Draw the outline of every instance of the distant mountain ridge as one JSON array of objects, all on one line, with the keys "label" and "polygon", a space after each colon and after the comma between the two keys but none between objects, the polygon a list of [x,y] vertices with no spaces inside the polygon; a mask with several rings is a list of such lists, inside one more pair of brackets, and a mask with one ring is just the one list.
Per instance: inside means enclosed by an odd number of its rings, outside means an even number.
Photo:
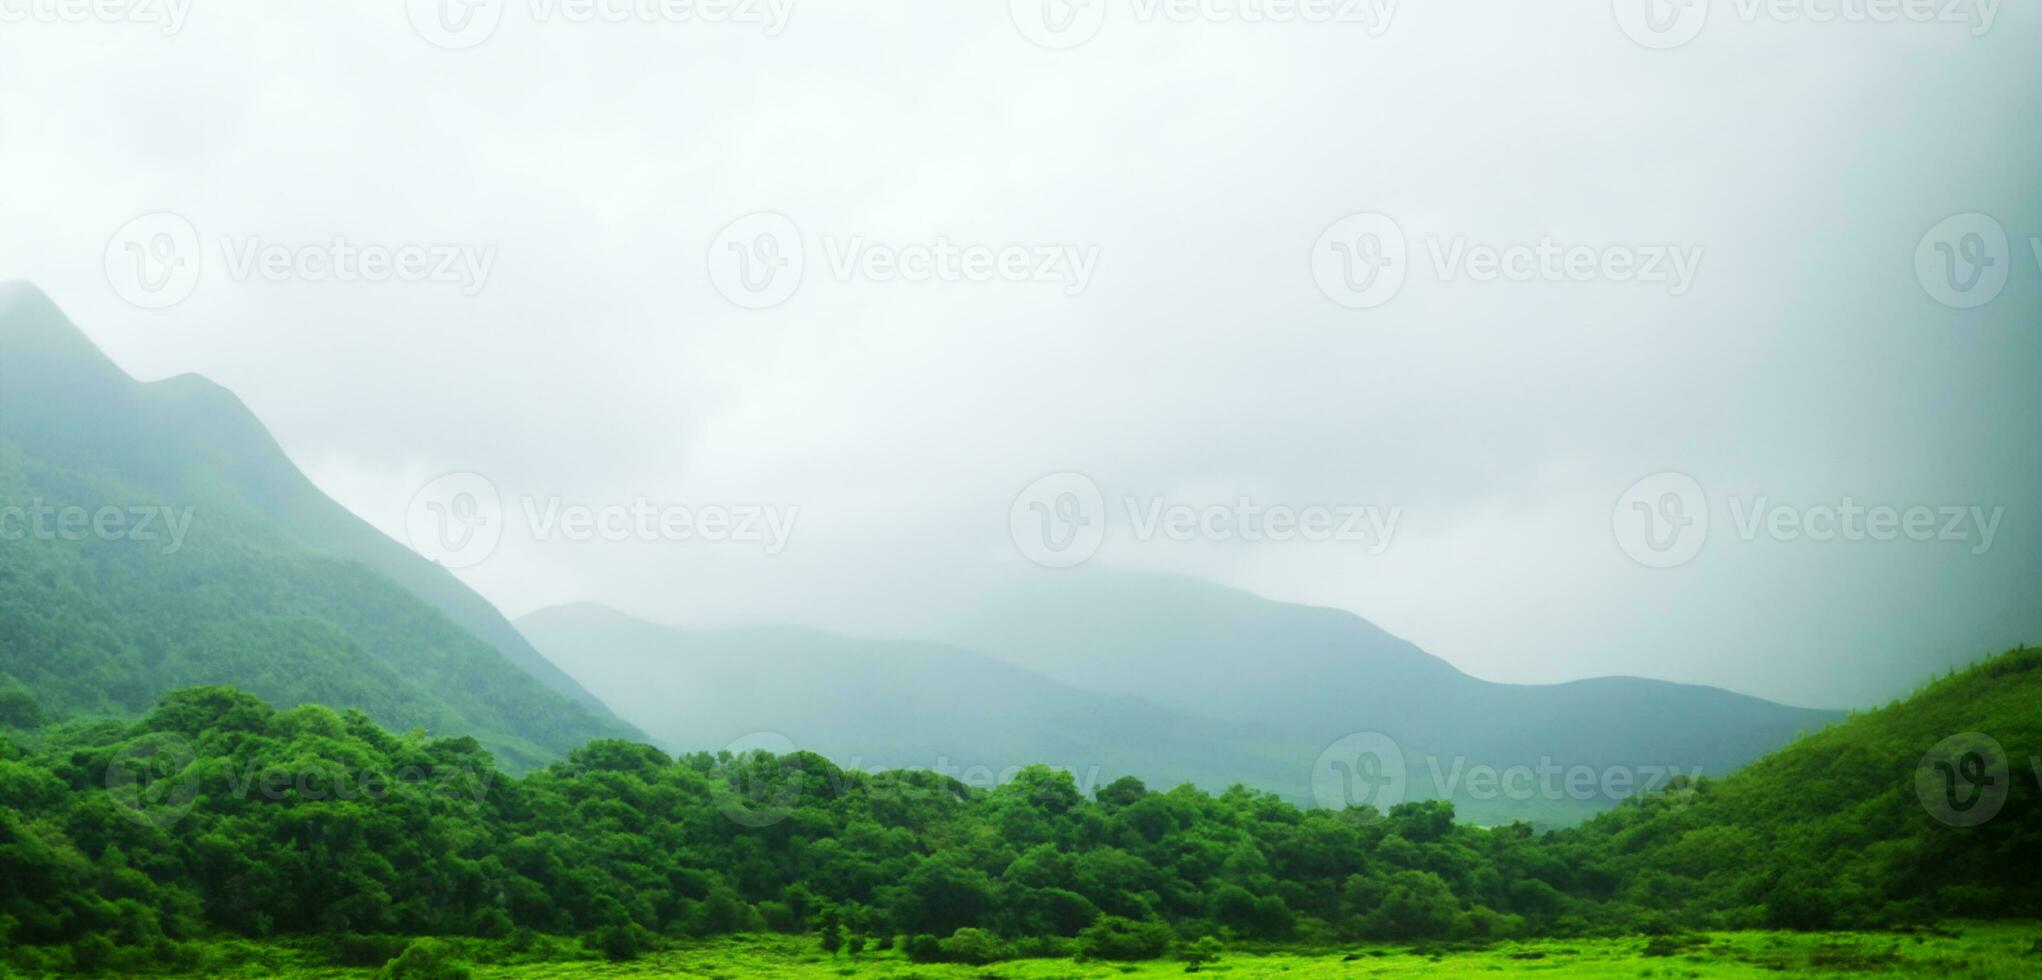
[{"label": "distant mountain ridge", "polygon": [[918,768],[977,772],[977,782],[1036,762],[1067,768],[1086,786],[1133,771],[1161,781],[1217,784],[1280,781],[1284,760],[1267,734],[1250,724],[1222,723],[1130,697],[1077,690],[989,658],[937,644],[854,638],[783,626],[688,632],[652,624],[597,605],[581,604],[538,611],[516,622],[538,648],[672,752],[715,750],[752,735],[744,747],[815,750],[848,768]]},{"label": "distant mountain ridge", "polygon": [[[1153,784],[1192,782],[1211,792],[1241,782],[1302,803],[1339,804],[1323,782],[1350,735],[1386,735],[1404,757],[1396,798],[1453,798],[1464,817],[1480,822],[1573,823],[1673,774],[1721,775],[1841,716],[1779,705],[1715,689],[1621,677],[1546,686],[1513,686],[1481,681],[1346,612],[1285,604],[1192,579],[1090,572],[1034,589],[1025,584],[991,593],[987,610],[970,610],[929,640],[873,640],[786,628],[693,631],[657,626],[596,605],[561,607],[523,617],[517,624],[540,650],[675,752],[713,749],[750,732],[778,733],[843,765],[972,756],[1009,764],[1085,762],[1104,780],[1131,774]],[[1635,785],[1615,793],[1486,793],[1469,779],[1476,768],[1523,769],[1529,781],[1543,768],[1625,771]]]},{"label": "distant mountain ridge", "polygon": [[167,689],[197,684],[232,683],[280,704],[314,701],[366,710],[382,724],[480,736],[513,767],[554,757],[591,738],[637,734],[531,648],[487,601],[324,496],[295,466],[239,398],[203,378],[187,375],[152,383],[137,383],[113,364],[33,285],[0,283],[0,506],[65,508],[90,514],[161,508],[190,515],[186,541],[172,542],[28,532],[0,547],[0,686],[19,686],[52,713],[142,711]]},{"label": "distant mountain ridge", "polygon": [[1021,577],[1009,588],[989,591],[979,606],[957,610],[922,636],[979,651],[1082,689],[1139,694],[1167,704],[1225,720],[1257,719],[1287,735],[1322,746],[1359,731],[1389,734],[1412,756],[1468,759],[1494,765],[1536,765],[1546,758],[1595,767],[1674,764],[1719,775],[1843,716],[1838,712],[1792,707],[1714,688],[1611,676],[1551,685],[1513,685],[1482,681],[1347,611],[1285,603],[1202,581],[1173,576],[1091,569]]}]

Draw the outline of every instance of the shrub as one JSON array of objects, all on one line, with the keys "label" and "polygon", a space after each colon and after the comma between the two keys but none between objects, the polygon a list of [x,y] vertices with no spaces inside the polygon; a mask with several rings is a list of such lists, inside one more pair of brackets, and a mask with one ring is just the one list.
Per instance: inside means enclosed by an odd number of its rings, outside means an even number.
[{"label": "shrub", "polygon": [[620,962],[634,960],[652,943],[653,938],[649,931],[629,922],[601,927],[593,935],[589,943],[610,960]]},{"label": "shrub", "polygon": [[1204,966],[1218,961],[1223,951],[1223,946],[1217,938],[1207,935],[1186,947],[1179,955],[1179,959],[1187,964],[1187,972],[1196,972]]},{"label": "shrub", "polygon": [[998,937],[984,929],[967,927],[958,929],[951,937],[940,941],[939,946],[942,958],[949,961],[974,965],[986,965],[1009,957],[1008,950]]},{"label": "shrub", "polygon": [[1128,961],[1156,959],[1166,954],[1173,936],[1168,926],[1160,922],[1140,922],[1117,916],[1104,916],[1080,934],[1080,946],[1082,954],[1093,959]]},{"label": "shrub", "polygon": [[1062,959],[1080,955],[1079,942],[1073,938],[1057,936],[1025,936],[1007,942],[1008,959]]},{"label": "shrub", "polygon": [[455,948],[440,940],[425,938],[411,942],[397,958],[384,965],[377,975],[379,980],[472,980],[472,972],[467,964],[458,959]]},{"label": "shrub", "polygon": [[913,962],[924,963],[937,962],[943,957],[940,942],[935,936],[928,934],[917,934],[905,940],[901,945],[908,958]]}]

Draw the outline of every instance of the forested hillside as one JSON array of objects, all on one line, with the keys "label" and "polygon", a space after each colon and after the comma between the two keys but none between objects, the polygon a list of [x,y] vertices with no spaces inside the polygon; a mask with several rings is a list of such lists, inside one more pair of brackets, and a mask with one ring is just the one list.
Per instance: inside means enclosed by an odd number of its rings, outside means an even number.
[{"label": "forested hillside", "polygon": [[[480,737],[512,768],[540,764],[591,738],[637,734],[545,662],[479,597],[318,493],[233,395],[195,376],[138,384],[113,365],[37,291],[19,284],[0,286],[0,656],[0,698],[35,703],[50,719],[85,714],[137,715],[174,687],[229,683],[278,704],[318,703],[362,709],[382,725]],[[414,583],[440,582],[438,602],[380,570],[410,562]],[[501,633],[516,643],[501,647],[483,639]]]},{"label": "forested hillside", "polygon": [[[221,687],[176,693],[138,723],[78,723],[12,732],[0,761],[0,942],[20,968],[203,962],[208,935],[561,934],[627,958],[670,938],[768,930],[908,940],[927,956],[1101,951],[1147,956],[1207,936],[1312,941],[1668,932],[1690,927],[1896,925],[1954,916],[2042,915],[2031,875],[2042,839],[2042,802],[2025,760],[2042,749],[2042,652],[2013,651],[1780,751],[1743,772],[1629,804],[1581,828],[1541,836],[1523,825],[1487,830],[1456,823],[1447,803],[1402,804],[1388,812],[1303,810],[1260,792],[1154,791],[1129,778],[1085,798],[1067,775],[1037,768],[990,792],[935,775],[847,773],[818,756],[669,756],[647,746],[603,740],[522,779],[500,775],[475,741],[389,735],[361,714],[308,706],[282,711]],[[1989,812],[1940,808],[1936,746],[1966,731],[1998,739],[2001,758],[1952,757],[1953,772],[2001,773],[2003,796]]]}]

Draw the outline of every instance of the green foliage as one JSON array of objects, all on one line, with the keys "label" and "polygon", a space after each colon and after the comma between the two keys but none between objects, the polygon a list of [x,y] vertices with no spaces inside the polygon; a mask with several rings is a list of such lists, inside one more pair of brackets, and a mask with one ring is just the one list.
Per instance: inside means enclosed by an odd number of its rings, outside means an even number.
[{"label": "green foliage", "polygon": [[1008,958],[1010,950],[996,935],[985,929],[966,927],[938,943],[942,960],[977,965],[989,964]]},{"label": "green foliage", "polygon": [[1186,963],[1190,972],[1220,961],[1225,946],[1216,937],[1208,935],[1187,946],[1179,954],[1179,959]]},{"label": "green foliage", "polygon": [[1159,958],[1167,952],[1173,937],[1171,930],[1161,922],[1140,922],[1117,916],[1105,916],[1082,932],[1079,938],[1081,953],[1090,958],[1104,960],[1137,961]]},{"label": "green foliage", "polygon": [[913,960],[971,962],[1073,953],[1101,960],[1155,959],[1184,937],[1422,942],[1597,934],[1679,936],[1696,929],[1902,925],[1959,916],[2036,917],[2042,910],[2030,873],[2042,851],[2042,812],[2032,780],[2012,779],[1996,819],[1964,829],[1937,822],[1916,795],[1915,765],[1949,731],[1992,731],[2017,765],[2042,746],[2042,654],[2020,651],[1934,685],[1917,698],[1808,738],[1732,777],[1623,807],[1583,827],[1548,834],[1456,824],[1446,804],[1406,803],[1386,813],[1303,811],[1265,793],[1114,789],[1111,803],[1084,799],[1048,769],[990,793],[926,772],[873,775],[840,769],[818,756],[668,755],[630,742],[598,741],[520,779],[501,774],[476,740],[386,732],[361,712],[306,706],[283,711],[227,687],[175,691],[138,722],[70,722],[0,740],[0,970],[120,969],[184,957],[209,937],[325,936],[332,961],[369,967],[393,956],[423,970],[452,956],[441,946],[396,947],[391,935],[468,936],[529,945],[536,936],[572,937],[593,954],[621,960],[656,954],[671,940],[781,930],[836,952],[869,935]]},{"label": "green foliage", "polygon": [[1447,883],[1437,874],[1427,871],[1406,870],[1394,873],[1379,905],[1364,917],[1363,934],[1371,938],[1398,940],[1410,940],[1447,937],[1460,913],[1459,905]]},{"label": "green foliage", "polygon": [[929,934],[915,934],[902,943],[905,954],[912,962],[927,963],[940,961],[943,955],[940,939]]}]

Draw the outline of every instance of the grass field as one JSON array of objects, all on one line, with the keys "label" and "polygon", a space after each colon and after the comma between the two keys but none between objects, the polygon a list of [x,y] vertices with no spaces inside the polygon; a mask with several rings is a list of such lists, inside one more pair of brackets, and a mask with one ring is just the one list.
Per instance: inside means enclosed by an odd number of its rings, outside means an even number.
[{"label": "grass field", "polygon": [[[1362,947],[1325,953],[1233,952],[1199,972],[1224,977],[1356,978],[1451,977],[1522,975],[1552,978],[1744,978],[1877,976],[1890,977],[2020,978],[2042,976],[2042,925],[1997,923],[1960,925],[1930,932],[1801,934],[1762,932],[1704,934],[1656,940],[1642,938],[1508,942],[1479,950],[1431,952],[1404,947]],[[1082,963],[1067,959],[1011,961],[984,966],[911,963],[893,952],[827,957],[807,939],[774,936],[727,939],[654,954],[626,964],[577,958],[535,963],[475,963],[476,978],[718,978],[859,978],[1011,980],[1183,976],[1185,964],[1167,961],[1134,964]],[[370,977],[376,971],[315,966],[300,949],[249,946],[239,968],[207,970],[208,975],[323,977]]]}]

